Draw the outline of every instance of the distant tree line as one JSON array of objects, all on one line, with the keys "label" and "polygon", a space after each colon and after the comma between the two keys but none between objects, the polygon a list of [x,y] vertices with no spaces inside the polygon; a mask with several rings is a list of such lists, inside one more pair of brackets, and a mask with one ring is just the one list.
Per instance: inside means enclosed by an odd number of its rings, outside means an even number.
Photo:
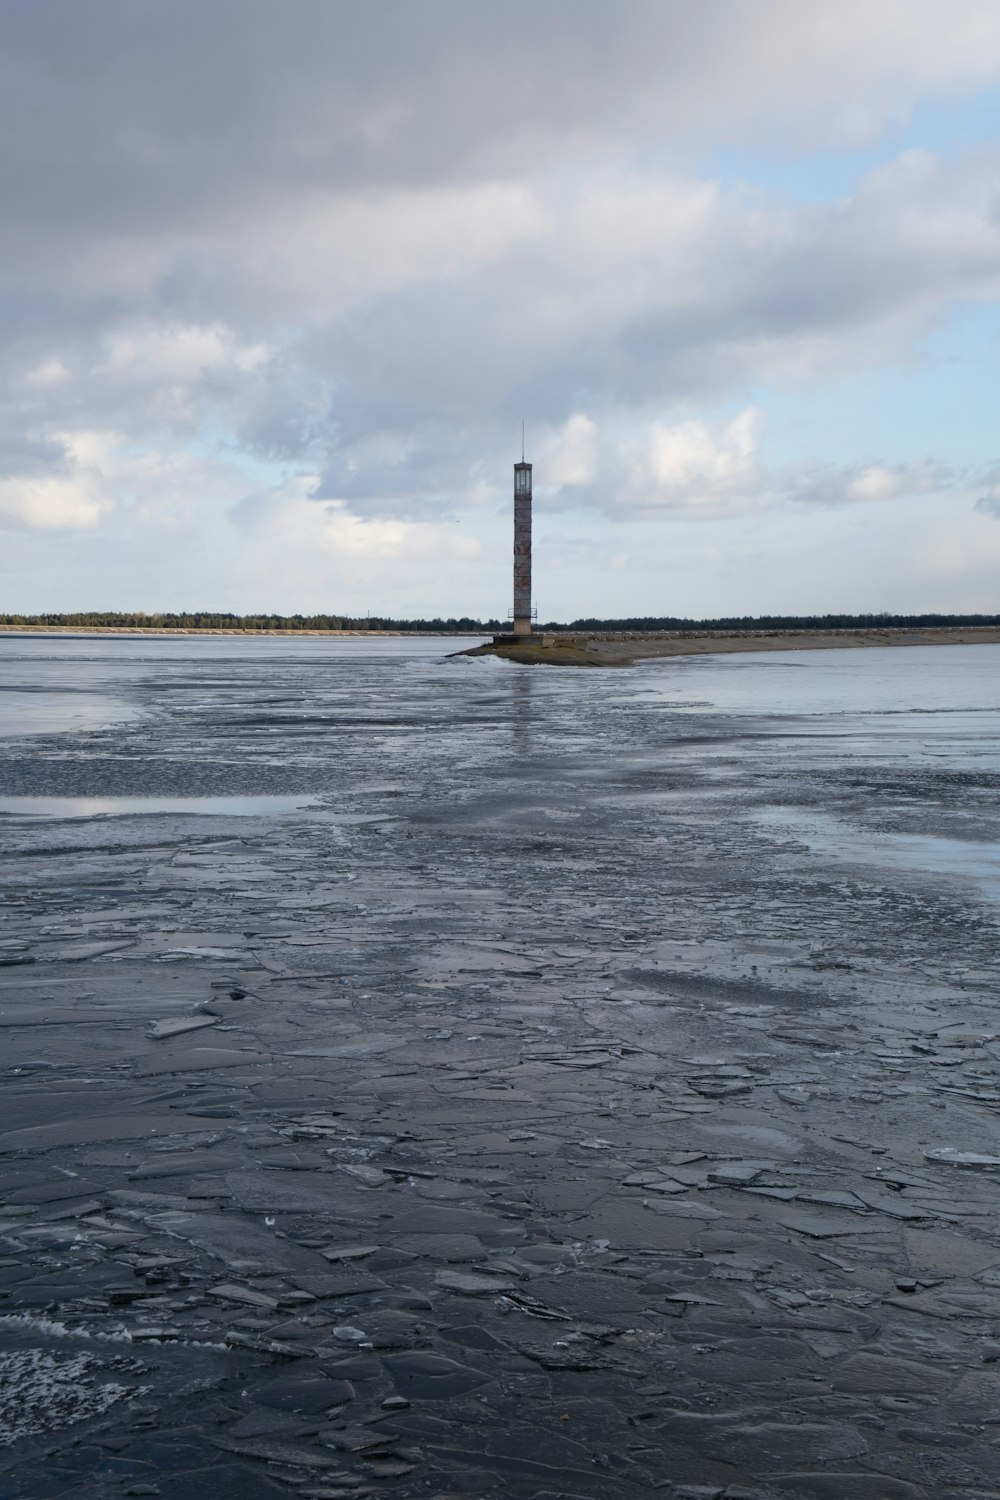
[{"label": "distant tree line", "polygon": [[[29,628],[35,626],[163,630],[168,629],[212,629],[242,631],[324,631],[328,630],[492,634],[511,628],[507,621],[455,617],[426,619],[397,619],[379,616],[354,617],[326,614],[304,615],[254,614],[208,611],[151,613],[111,611],[84,611],[66,613],[0,614],[0,625]],[[772,615],[696,619],[671,617],[581,618],[568,623],[553,621],[536,627],[545,632],[615,631],[620,632],[791,630],[812,630],[1000,626],[1000,614],[831,614],[808,616]]]},{"label": "distant tree line", "polygon": [[576,619],[570,626],[546,625],[545,629],[637,631],[683,631],[808,630],[959,627],[980,626],[1000,626],[1000,614],[876,614],[831,614],[807,616],[773,615],[691,619],[672,617],[646,617],[622,619]]},{"label": "distant tree line", "polygon": [[323,614],[311,615],[247,614],[211,611],[153,613],[110,611],[82,611],[68,613],[0,614],[0,625],[29,627],[36,626],[164,630],[169,629],[208,629],[258,631],[315,631],[319,630],[445,632],[491,633],[503,628],[500,620],[482,621],[466,617],[441,619],[395,620],[377,616],[355,617]]}]

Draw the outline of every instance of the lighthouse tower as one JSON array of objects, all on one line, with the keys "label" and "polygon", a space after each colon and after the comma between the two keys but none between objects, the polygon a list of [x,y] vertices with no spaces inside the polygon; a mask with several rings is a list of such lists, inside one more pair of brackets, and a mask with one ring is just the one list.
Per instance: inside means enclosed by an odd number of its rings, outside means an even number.
[{"label": "lighthouse tower", "polygon": [[522,453],[522,460],[514,465],[514,488],[513,625],[515,637],[531,637],[532,630],[532,465],[524,461]]}]

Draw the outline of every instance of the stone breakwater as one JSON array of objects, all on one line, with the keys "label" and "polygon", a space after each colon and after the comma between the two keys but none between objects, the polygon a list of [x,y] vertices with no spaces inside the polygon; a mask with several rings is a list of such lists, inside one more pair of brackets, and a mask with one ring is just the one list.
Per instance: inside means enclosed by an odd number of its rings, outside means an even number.
[{"label": "stone breakwater", "polygon": [[875,630],[745,630],[736,632],[704,631],[556,633],[541,634],[528,641],[500,635],[490,643],[467,649],[462,655],[490,655],[526,665],[601,666],[626,666],[638,661],[682,655],[724,654],[743,652],[876,648],[1000,643],[1000,627],[948,627],[937,629],[888,628]]}]

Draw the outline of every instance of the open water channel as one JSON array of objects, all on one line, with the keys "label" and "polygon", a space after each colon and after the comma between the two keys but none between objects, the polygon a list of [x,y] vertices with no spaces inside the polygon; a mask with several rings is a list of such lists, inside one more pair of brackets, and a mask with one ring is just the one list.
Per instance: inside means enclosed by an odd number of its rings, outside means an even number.
[{"label": "open water channel", "polygon": [[663,659],[624,670],[557,670],[446,656],[458,639],[0,638],[0,1493],[8,1500],[159,1495],[175,1500],[397,1496],[711,1500],[995,1500],[1000,1484],[1000,646],[941,647]]}]

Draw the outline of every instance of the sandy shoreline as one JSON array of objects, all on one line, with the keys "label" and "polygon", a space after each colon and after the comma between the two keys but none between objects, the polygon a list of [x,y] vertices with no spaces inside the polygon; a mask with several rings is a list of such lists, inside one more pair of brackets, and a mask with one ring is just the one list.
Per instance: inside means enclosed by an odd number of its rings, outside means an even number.
[{"label": "sandy shoreline", "polygon": [[420,636],[441,637],[467,636],[477,638],[489,632],[453,631],[413,631],[366,629],[296,629],[286,628],[264,629],[245,629],[218,627],[161,627],[18,625],[0,624],[0,635],[15,636],[98,636],[147,637],[176,636],[321,637],[384,637],[403,638]]},{"label": "sandy shoreline", "polygon": [[525,665],[588,666],[601,667],[626,666],[644,660],[684,655],[797,650],[816,650],[1000,643],[1000,627],[947,627],[932,629],[887,628],[883,630],[779,631],[749,631],[726,634],[714,632],[675,632],[647,636],[623,633],[563,636],[541,636],[529,643],[515,645],[499,637],[492,643],[468,649],[459,655],[493,655]]}]

